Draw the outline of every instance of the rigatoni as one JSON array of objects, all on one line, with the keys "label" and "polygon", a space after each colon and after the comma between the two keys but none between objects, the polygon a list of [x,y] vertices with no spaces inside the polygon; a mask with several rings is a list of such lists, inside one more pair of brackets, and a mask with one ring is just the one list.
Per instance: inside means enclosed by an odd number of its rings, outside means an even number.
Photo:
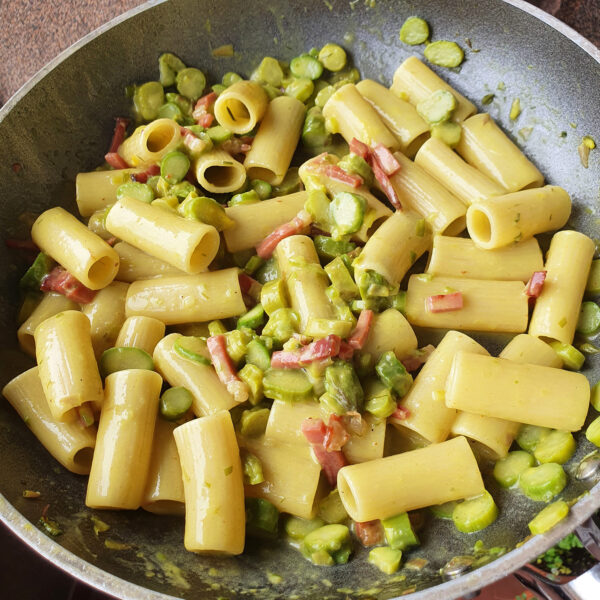
[{"label": "rigatoni", "polygon": [[162,379],[158,373],[148,370],[130,369],[116,372],[106,378],[105,398],[99,424],[97,440],[86,496],[86,506],[93,508],[116,509],[137,509],[141,505],[149,469],[153,434],[158,411],[159,398],[162,384]]},{"label": "rigatoni", "polygon": [[141,349],[152,355],[157,344],[164,336],[165,332],[165,324],[157,319],[151,317],[141,316],[134,316],[126,319],[121,328],[114,345],[117,347],[133,347]]},{"label": "rigatoni", "polygon": [[131,182],[131,176],[142,171],[144,169],[122,169],[118,170],[96,171],[84,173],[78,173],[76,177],[76,200],[79,213],[84,217],[89,217],[95,212],[106,208],[116,201],[116,191],[120,185]]},{"label": "rigatoni", "polygon": [[119,268],[116,278],[119,281],[130,283],[134,281],[154,278],[171,275],[183,275],[185,272],[177,268],[159,258],[152,256],[125,242],[117,242],[114,247],[120,259]]},{"label": "rigatoni", "polygon": [[244,134],[250,132],[263,117],[269,103],[268,95],[258,83],[251,81],[238,81],[222,92],[217,99],[214,105],[214,115],[219,124],[235,134]]},{"label": "rigatoni", "polygon": [[170,151],[177,149],[182,139],[181,128],[173,119],[161,118],[136,128],[130,137],[124,140],[117,152],[125,161],[129,165],[133,167],[148,166],[159,161]]},{"label": "rigatoni", "polygon": [[241,554],[244,548],[245,529],[244,487],[238,446],[230,414],[225,410],[213,415],[194,420],[178,427],[174,431],[183,477],[186,516],[184,544],[187,550],[200,553],[231,554]]},{"label": "rigatoni", "polygon": [[243,165],[224,150],[215,147],[215,149],[204,152],[197,158],[193,166],[193,171],[199,184],[210,193],[228,193],[233,192],[241,188],[246,180],[246,172]]},{"label": "rigatoni", "polygon": [[132,198],[122,198],[113,205],[106,218],[106,227],[113,235],[143,251],[187,273],[194,274],[205,270],[215,257],[219,246],[219,235],[215,228],[200,222],[185,219],[177,215]]},{"label": "rigatoni", "polygon": [[87,287],[93,290],[101,289],[110,283],[116,276],[119,265],[119,258],[114,249],[98,236],[92,232],[75,217],[59,206],[46,211],[39,216],[33,225],[31,233],[32,239],[39,248],[53,258],[82,283]]}]

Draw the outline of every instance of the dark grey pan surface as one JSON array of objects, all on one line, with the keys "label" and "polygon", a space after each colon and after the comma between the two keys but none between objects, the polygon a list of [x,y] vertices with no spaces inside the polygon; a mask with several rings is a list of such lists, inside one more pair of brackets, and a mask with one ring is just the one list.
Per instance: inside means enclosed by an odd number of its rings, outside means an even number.
[{"label": "dark grey pan surface", "polygon": [[[599,239],[600,151],[592,151],[589,170],[582,168],[576,149],[583,135],[600,136],[600,64],[569,38],[530,13],[543,14],[520,1],[483,0],[410,2],[406,1],[318,0],[290,3],[278,0],[260,2],[175,0],[164,3],[149,2],[147,10],[136,9],[98,36],[93,35],[48,68],[0,111],[0,221],[3,238],[26,236],[29,216],[58,203],[74,208],[74,179],[77,172],[93,169],[101,160],[111,138],[113,117],[128,113],[128,101],[122,92],[126,84],[157,78],[157,56],[167,50],[180,55],[187,64],[201,67],[213,81],[229,69],[247,75],[262,56],[271,55],[285,59],[332,40],[346,45],[363,75],[389,83],[396,66],[413,52],[422,53],[399,43],[398,30],[405,18],[416,13],[430,21],[434,39],[454,39],[466,48],[465,37],[473,47],[459,71],[442,70],[453,86],[481,106],[480,99],[493,91],[497,98],[487,108],[553,183],[567,188],[576,203],[570,225]],[[600,506],[600,487],[577,503],[568,519],[544,537],[538,537],[488,565],[443,586],[437,570],[455,555],[471,554],[475,541],[511,549],[528,534],[527,523],[542,506],[488,484],[501,509],[501,519],[480,534],[458,535],[450,522],[432,521],[421,535],[423,544],[407,557],[427,557],[429,564],[422,572],[400,571],[406,578],[384,576],[366,562],[364,554],[335,569],[311,567],[296,551],[284,545],[252,545],[244,556],[234,559],[203,558],[183,551],[183,521],[140,512],[107,512],[100,515],[112,528],[97,539],[84,502],[86,479],[69,474],[53,462],[5,402],[0,402],[0,493],[0,517],[25,541],[72,574],[120,598],[167,598],[163,594],[188,598],[340,598],[360,592],[362,597],[392,598],[413,589],[421,590],[410,598],[452,598],[489,583],[537,556]],[[0,355],[1,385],[30,364],[16,349],[15,322],[18,279],[26,264],[18,253],[4,250],[0,282],[0,326],[5,333]],[[27,522],[36,523],[45,503],[50,503],[50,514],[65,531],[54,543]],[[234,58],[213,58],[210,49],[231,42],[236,51]],[[567,466],[569,473],[591,448],[579,434],[580,449]],[[573,500],[587,488],[572,479],[562,497]],[[518,96],[524,111],[514,124],[508,117],[511,101]],[[41,489],[44,503],[22,499],[23,488]],[[125,543],[129,549],[109,551],[102,543],[106,537]],[[587,359],[586,373],[595,383],[599,360]],[[277,586],[269,582],[268,572],[283,577]],[[586,45],[574,32],[564,28],[579,44]]]}]

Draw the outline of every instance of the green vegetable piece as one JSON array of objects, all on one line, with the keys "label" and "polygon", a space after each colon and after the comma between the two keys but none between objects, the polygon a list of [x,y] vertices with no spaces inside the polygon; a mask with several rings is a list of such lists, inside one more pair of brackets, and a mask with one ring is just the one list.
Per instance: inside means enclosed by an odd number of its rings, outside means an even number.
[{"label": "green vegetable piece", "polygon": [[440,140],[453,149],[460,141],[462,133],[462,129],[461,125],[452,121],[448,121],[436,124],[431,126],[431,136]]},{"label": "green vegetable piece", "polygon": [[286,520],[285,527],[285,533],[292,539],[298,541],[302,540],[309,534],[325,525],[324,521],[318,517],[313,519],[304,519],[299,517],[291,516]]},{"label": "green vegetable piece", "polygon": [[323,72],[323,64],[318,60],[309,54],[302,54],[299,56],[294,58],[290,63],[290,70],[293,76],[297,78],[306,78],[313,81],[319,78]]},{"label": "green vegetable piece", "polygon": [[289,303],[287,297],[287,290],[284,281],[281,279],[275,279],[264,284],[261,290],[260,300],[265,311],[270,317],[277,309],[289,307]]},{"label": "green vegetable piece", "polygon": [[430,509],[434,516],[442,519],[451,520],[454,510],[458,503],[457,501],[451,501],[438,505],[431,506]]},{"label": "green vegetable piece", "polygon": [[305,201],[304,208],[313,218],[314,223],[322,229],[328,232],[331,228],[329,208],[330,206],[330,201],[325,191],[318,189],[309,189],[307,200]]},{"label": "green vegetable piece", "polygon": [[531,425],[522,425],[516,438],[516,441],[520,448],[528,452],[533,452],[542,439],[548,436],[552,430],[548,428]]},{"label": "green vegetable piece", "polygon": [[252,536],[272,538],[276,536],[278,531],[279,513],[274,505],[265,499],[259,498],[245,498],[246,518],[246,529],[248,534]]},{"label": "green vegetable piece", "polygon": [[254,406],[258,404],[263,398],[263,387],[262,383],[263,377],[263,372],[259,367],[254,364],[247,363],[243,368],[238,371],[239,378],[247,384],[249,389],[249,402]]},{"label": "green vegetable piece", "polygon": [[427,46],[424,51],[425,58],[430,62],[436,65],[449,68],[457,67],[464,61],[464,53],[461,47],[454,42],[440,40],[432,43]]},{"label": "green vegetable piece", "polygon": [[369,188],[373,182],[373,171],[367,162],[361,157],[353,153],[350,153],[346,155],[339,161],[337,166],[341,168],[348,173],[353,174],[358,174]]},{"label": "green vegetable piece", "polygon": [[375,297],[388,297],[394,291],[385,278],[380,274],[372,270],[366,270],[359,273],[356,278],[356,282],[358,286],[363,299]]},{"label": "green vegetable piece", "polygon": [[534,451],[535,458],[541,463],[553,463],[564,464],[572,457],[576,449],[576,443],[573,435],[569,432],[556,430],[551,432],[538,443]]},{"label": "green vegetable piece", "polygon": [[347,562],[352,550],[349,529],[345,525],[337,524],[328,524],[313,531],[307,534],[300,545],[300,549],[303,555],[314,563],[321,565],[345,564]]},{"label": "green vegetable piece", "polygon": [[600,330],[600,308],[596,302],[588,301],[582,302],[578,321],[576,331],[584,335],[593,335]]},{"label": "green vegetable piece", "polygon": [[265,261],[261,258],[255,255],[250,257],[244,266],[243,271],[249,275],[253,275],[258,269],[264,265]]},{"label": "green vegetable piece", "polygon": [[408,513],[405,512],[381,521],[384,531],[386,541],[390,547],[396,550],[403,550],[411,546],[419,545],[419,541],[412,527]]},{"label": "green vegetable piece", "polygon": [[129,182],[119,186],[116,191],[116,197],[118,201],[124,198],[132,198],[147,203],[151,203],[154,199],[154,193],[151,187],[147,184],[136,182]]},{"label": "green vegetable piece", "polygon": [[197,336],[182,336],[177,338],[173,347],[176,353],[185,358],[206,365],[211,365],[209,354],[205,338]]},{"label": "green vegetable piece", "polygon": [[535,461],[532,455],[524,451],[521,450],[509,452],[507,456],[497,461],[494,467],[493,474],[495,479],[502,487],[507,488],[511,487],[517,483],[521,474],[529,468],[534,466]]},{"label": "green vegetable piece", "polygon": [[512,103],[509,115],[510,120],[516,120],[521,113],[521,109],[520,100],[519,98],[515,98]]},{"label": "green vegetable piece", "polygon": [[320,107],[318,108],[323,108],[329,99],[336,91],[335,86],[329,85],[319,90],[314,100],[315,106]]},{"label": "green vegetable piece", "polygon": [[238,318],[237,325],[238,328],[242,327],[246,327],[254,330],[258,328],[263,325],[264,321],[265,312],[261,304],[257,304],[249,311],[243,315]]},{"label": "green vegetable piece", "polygon": [[334,196],[329,206],[329,216],[331,221],[334,225],[332,236],[333,240],[338,240],[347,235],[357,232],[362,226],[367,205],[364,197],[360,195],[348,192],[338,192]]},{"label": "green vegetable piece", "polygon": [[365,396],[366,400],[364,408],[368,412],[380,419],[386,419],[397,409],[397,403],[390,389],[386,387],[378,380],[372,380],[367,383],[365,390]]},{"label": "green vegetable piece", "polygon": [[572,345],[557,341],[551,341],[549,344],[563,361],[565,368],[576,371],[581,369],[585,360],[585,355],[578,350]]},{"label": "green vegetable piece", "polygon": [[261,199],[257,192],[253,188],[252,190],[241,193],[236,194],[232,196],[228,203],[229,207],[233,206],[258,203]]},{"label": "green vegetable piece", "polygon": [[222,93],[227,89],[227,87],[221,84],[214,84],[211,86],[211,90],[218,96]]},{"label": "green vegetable piece", "polygon": [[399,568],[402,557],[402,551],[388,547],[376,547],[369,551],[368,562],[375,566],[384,573],[389,575],[395,573]]},{"label": "green vegetable piece", "polygon": [[272,186],[267,182],[263,180],[258,179],[250,180],[250,185],[252,189],[256,192],[261,200],[265,200],[271,198],[272,192]]},{"label": "green vegetable piece", "polygon": [[234,72],[228,72],[223,75],[222,80],[222,84],[226,87],[228,87],[240,81],[242,81],[242,77],[238,74]]},{"label": "green vegetable piece", "polygon": [[398,294],[394,295],[389,298],[389,303],[391,308],[394,308],[403,314],[405,314],[406,310],[406,291],[400,291]]},{"label": "green vegetable piece", "polygon": [[347,321],[351,324],[351,328],[356,327],[356,319],[347,303],[342,298],[339,292],[333,286],[329,286],[325,291],[328,298],[334,307],[338,318],[341,321]]},{"label": "green vegetable piece", "polygon": [[586,293],[594,295],[600,295],[600,258],[592,261],[591,267],[586,286]]},{"label": "green vegetable piece", "polygon": [[239,363],[245,355],[247,351],[247,344],[254,338],[254,332],[250,329],[240,326],[238,329],[230,331],[225,334],[227,347],[227,352],[231,358],[235,363]]},{"label": "green vegetable piece", "polygon": [[271,314],[269,319],[263,330],[263,334],[273,338],[275,343],[280,346],[290,338],[293,334],[298,332],[298,318],[295,312],[289,308],[281,308],[276,310]]},{"label": "green vegetable piece", "polygon": [[311,149],[318,150],[328,145],[331,141],[331,134],[326,130],[325,121],[321,108],[314,106],[308,110],[305,119],[302,132],[302,142],[307,148]]},{"label": "green vegetable piece", "polygon": [[396,357],[393,351],[389,351],[382,354],[375,367],[375,369],[381,381],[388,389],[392,390],[401,398],[407,393],[413,381],[412,376],[406,370],[404,366]]},{"label": "green vegetable piece", "polygon": [[270,368],[270,362],[271,360],[269,351],[261,340],[255,339],[248,343],[246,353],[246,363],[254,365],[264,371]]},{"label": "green vegetable piece", "polygon": [[45,516],[41,516],[39,520],[38,524],[46,533],[53,537],[55,537],[63,533],[56,521],[52,520]]},{"label": "green vegetable piece", "polygon": [[600,380],[592,387],[591,391],[590,402],[593,407],[596,411],[600,411]]},{"label": "green vegetable piece", "polygon": [[264,373],[263,382],[264,394],[267,398],[289,402],[293,402],[312,399],[313,386],[307,376],[303,371],[296,369],[269,369]]},{"label": "green vegetable piece", "polygon": [[182,112],[180,108],[177,104],[171,102],[167,102],[159,108],[157,116],[160,118],[168,118],[173,120],[178,123],[182,123],[184,117]]},{"label": "green vegetable piece", "polygon": [[114,372],[130,369],[142,369],[153,370],[154,366],[152,358],[148,353],[141,349],[132,347],[114,347],[106,350],[102,353],[99,363],[100,371],[104,378]]},{"label": "green vegetable piece", "polygon": [[168,389],[161,395],[159,407],[161,416],[168,421],[174,421],[183,417],[191,407],[193,402],[193,396],[187,388],[183,387],[173,387]]},{"label": "green vegetable piece", "polygon": [[493,93],[489,93],[491,94],[487,94],[482,98],[481,103],[484,105],[488,105],[492,103],[495,98],[495,94]]},{"label": "green vegetable piece", "polygon": [[269,57],[264,57],[258,67],[251,75],[251,80],[256,81],[260,81],[276,88],[281,87],[284,76],[284,74],[280,64],[275,58]]},{"label": "green vegetable piece", "polygon": [[599,447],[600,447],[600,417],[598,417],[592,421],[586,430],[586,437],[590,442]]},{"label": "green vegetable piece", "polygon": [[312,80],[307,78],[294,78],[284,87],[284,93],[287,95],[295,98],[302,102],[306,102],[311,96],[314,90],[314,85]]},{"label": "green vegetable piece", "polygon": [[258,457],[249,452],[243,452],[242,468],[244,479],[244,483],[248,485],[256,485],[264,482],[264,476],[262,467],[262,463]]},{"label": "green vegetable piece", "polygon": [[164,103],[165,97],[163,87],[159,82],[152,81],[135,88],[133,99],[135,111],[143,120],[150,121],[157,118],[159,109]]},{"label": "green vegetable piece", "polygon": [[187,155],[178,151],[173,151],[166,154],[161,161],[161,175],[168,183],[173,184],[180,182],[186,175],[190,167],[190,161]]},{"label": "green vegetable piece", "polygon": [[165,94],[165,98],[167,103],[171,103],[177,105],[184,116],[191,116],[192,108],[192,104],[190,100],[181,95],[176,93],[171,92]]},{"label": "green vegetable piece", "polygon": [[357,247],[354,243],[343,240],[333,240],[330,236],[316,235],[313,241],[320,259],[328,262],[343,254],[350,252]]},{"label": "green vegetable piece", "polygon": [[265,263],[255,274],[255,279],[260,283],[264,285],[269,282],[279,278],[280,274],[277,262],[275,258],[269,258]]},{"label": "green vegetable piece", "polygon": [[199,221],[206,224],[214,226],[219,232],[232,227],[235,223],[227,214],[223,206],[211,198],[202,196],[189,196],[177,207],[177,212],[186,219]]},{"label": "green vegetable piece", "polygon": [[299,176],[297,167],[290,167],[286,173],[282,182],[278,185],[273,187],[272,196],[277,197],[291,194],[301,190],[302,188],[302,183]]},{"label": "green vegetable piece", "polygon": [[43,278],[50,273],[57,263],[48,255],[40,251],[32,264],[25,273],[21,279],[19,285],[20,289],[24,291],[29,290],[39,292]]},{"label": "green vegetable piece", "polygon": [[339,293],[342,299],[346,301],[351,299],[360,297],[360,293],[358,288],[341,258],[339,256],[324,267],[324,269],[328,276],[333,286]]},{"label": "green vegetable piece", "polygon": [[327,523],[340,523],[348,518],[348,515],[342,503],[337,487],[329,493],[319,504],[318,511],[318,516]]},{"label": "green vegetable piece", "polygon": [[418,103],[416,107],[417,111],[422,118],[431,125],[438,124],[448,121],[451,117],[457,105],[456,99],[452,93],[446,90],[441,89],[435,91],[426,99]]},{"label": "green vegetable piece", "polygon": [[340,45],[333,43],[328,43],[319,51],[318,58],[324,67],[330,71],[335,72],[341,71],[346,66],[347,58],[345,50]]},{"label": "green vegetable piece", "polygon": [[213,144],[217,145],[222,143],[232,138],[234,134],[221,126],[217,125],[207,129],[206,132]]},{"label": "green vegetable piece", "polygon": [[264,434],[269,417],[270,411],[268,408],[263,408],[255,407],[251,409],[243,411],[240,422],[240,431],[243,436],[250,437],[258,437]]},{"label": "green vegetable piece", "polygon": [[164,53],[159,58],[159,64],[160,82],[162,86],[167,87],[175,85],[177,73],[186,68],[185,64],[175,55],[170,53]]},{"label": "green vegetable piece", "polygon": [[227,333],[227,330],[223,323],[219,320],[215,320],[208,323],[208,327],[209,335],[212,336],[223,335]]},{"label": "green vegetable piece", "polygon": [[555,526],[559,522],[567,516],[569,512],[569,507],[567,503],[561,500],[551,503],[541,510],[528,524],[529,529],[533,535],[542,534],[546,532]]},{"label": "green vegetable piece", "polygon": [[472,533],[483,529],[490,525],[497,519],[498,513],[498,509],[492,496],[486,491],[481,495],[464,501],[456,506],[453,512],[452,518],[455,525],[458,530],[464,533]]},{"label": "green vegetable piece", "polygon": [[193,197],[198,197],[196,187],[188,181],[184,180],[170,187],[170,195],[174,195],[179,199],[184,199],[191,195]]},{"label": "green vegetable piece", "polygon": [[338,414],[343,414],[354,411],[361,411],[364,398],[364,393],[356,372],[351,364],[344,361],[338,360],[325,369],[325,389],[327,394],[334,400],[338,410],[334,411]]},{"label": "green vegetable piece", "polygon": [[177,90],[179,93],[195,102],[202,94],[206,85],[206,78],[202,71],[193,67],[189,67],[178,71],[176,78],[176,82]]},{"label": "green vegetable piece", "polygon": [[526,496],[535,501],[549,502],[551,500],[563,490],[566,485],[567,481],[566,475],[562,466],[556,463],[546,463],[535,467],[531,467],[522,473],[519,480],[519,486],[521,490]]},{"label": "green vegetable piece", "polygon": [[418,17],[413,17],[408,18],[401,27],[399,35],[401,41],[409,45],[419,45],[425,43],[429,37],[429,27],[426,21]]}]

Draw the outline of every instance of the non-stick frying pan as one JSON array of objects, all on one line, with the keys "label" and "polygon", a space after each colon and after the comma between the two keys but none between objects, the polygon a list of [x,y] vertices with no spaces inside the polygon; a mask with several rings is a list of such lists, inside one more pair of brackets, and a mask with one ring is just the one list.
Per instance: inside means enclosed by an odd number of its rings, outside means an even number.
[{"label": "non-stick frying pan", "polygon": [[[96,167],[108,146],[114,117],[129,112],[123,89],[129,83],[157,78],[157,55],[168,50],[206,71],[213,80],[227,70],[247,74],[264,54],[288,59],[311,47],[334,41],[345,44],[363,75],[389,83],[396,66],[414,51],[398,40],[399,27],[405,18],[416,13],[429,21],[435,39],[454,39],[466,48],[467,60],[458,71],[442,70],[453,86],[480,105],[481,97],[494,92],[495,100],[485,107],[544,172],[549,182],[567,188],[576,203],[569,225],[599,238],[600,151],[592,151],[589,168],[583,169],[576,149],[583,135],[600,135],[600,53],[575,32],[520,0],[405,1],[368,0],[242,1],[171,0],[144,4],[83,39],[40,72],[0,112],[0,224],[3,238],[27,236],[30,216],[58,203],[73,209],[75,174]],[[573,507],[570,516],[546,535],[536,537],[514,549],[528,534],[527,523],[542,506],[486,482],[500,507],[502,515],[494,525],[475,535],[458,534],[451,523],[435,520],[421,530],[422,545],[406,558],[425,557],[429,563],[419,571],[402,570],[406,578],[383,576],[359,554],[345,566],[328,569],[312,566],[284,543],[254,542],[240,558],[206,558],[184,551],[182,520],[137,512],[105,512],[100,516],[112,529],[97,537],[84,502],[86,480],[59,468],[5,402],[0,402],[0,517],[24,541],[66,571],[100,589],[121,598],[294,598],[395,597],[416,589],[413,599],[453,598],[478,589],[529,562],[600,509],[600,486],[594,457],[581,468],[581,460],[593,450],[580,433],[578,453],[567,466],[571,482],[562,496],[569,501],[590,489]],[[0,350],[1,385],[30,364],[16,349],[15,316],[18,300],[17,281],[27,263],[17,252],[5,251],[0,279],[0,326],[5,333]],[[477,569],[445,569],[446,583],[439,572],[453,557],[473,556],[473,546],[480,538],[485,548],[504,547],[510,552]],[[65,533],[53,541],[35,527],[44,504]],[[581,531],[591,549],[598,552],[598,531],[589,521]],[[236,55],[227,59],[212,56],[212,48],[232,42]],[[598,377],[600,362],[593,356],[586,361],[586,373],[594,383]],[[524,111],[514,123],[508,117],[511,103],[518,96]],[[42,490],[44,503],[22,499],[25,488]],[[594,587],[588,598],[600,598],[600,580],[586,574]],[[127,549],[108,549],[103,542],[107,538],[126,544]],[[269,573],[283,577],[279,584],[270,582]],[[567,597],[580,597],[572,585]]]}]

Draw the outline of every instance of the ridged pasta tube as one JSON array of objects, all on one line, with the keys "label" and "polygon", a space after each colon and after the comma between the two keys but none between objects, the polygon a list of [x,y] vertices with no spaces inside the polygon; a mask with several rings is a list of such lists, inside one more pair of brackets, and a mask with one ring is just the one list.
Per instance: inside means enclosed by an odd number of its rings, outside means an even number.
[{"label": "ridged pasta tube", "polygon": [[537,234],[558,229],[566,224],[571,212],[571,201],[567,192],[561,187],[548,185],[544,187],[524,190],[480,201],[469,207],[467,214],[467,225],[470,236],[477,245],[488,250],[504,247],[530,238]]},{"label": "ridged pasta tube", "polygon": [[91,466],[93,451],[96,440],[96,427],[84,427],[77,418],[63,422],[55,420],[51,413],[39,376],[38,367],[33,367],[14,378],[3,388],[2,393],[37,438],[53,457],[71,472],[79,474],[88,474]]},{"label": "ridged pasta tube", "polygon": [[288,96],[281,96],[271,100],[251,147],[245,158],[244,166],[250,179],[262,179],[272,185],[278,185],[282,182],[289,167],[301,133],[305,110],[305,105],[295,98]]},{"label": "ridged pasta tube", "polygon": [[174,120],[167,118],[161,118],[136,128],[130,137],[124,140],[118,150],[118,154],[132,167],[148,166],[158,162],[169,152],[177,149],[182,139],[180,127]]},{"label": "ridged pasta tube", "polygon": [[250,132],[263,117],[269,104],[269,99],[265,91],[258,83],[251,81],[239,81],[230,86],[219,95],[214,106],[214,114],[217,121],[228,130],[239,135]]},{"label": "ridged pasta tube", "polygon": [[207,191],[213,193],[230,193],[240,189],[246,181],[246,171],[243,164],[236,160],[227,152],[221,149],[218,148],[202,153],[196,160],[193,166],[193,171],[199,184]]},{"label": "ridged pasta tube", "polygon": [[41,214],[36,220],[32,227],[31,235],[33,240],[39,248],[58,262],[70,273],[87,287],[93,290],[98,290],[108,285],[115,277],[118,271],[119,263],[119,257],[113,248],[64,209],[60,207],[54,207]]},{"label": "ridged pasta tube", "polygon": [[117,280],[129,283],[140,280],[176,275],[184,275],[183,271],[160,259],[150,255],[125,242],[117,242],[114,247],[120,259],[119,268],[116,278]]},{"label": "ridged pasta tube", "polygon": [[115,236],[143,251],[187,273],[195,274],[205,270],[212,261],[217,253],[220,241],[217,230],[211,225],[185,219],[179,216],[135,199],[126,197],[116,202],[110,210],[106,218],[106,228]]},{"label": "ridged pasta tube", "polygon": [[152,355],[157,344],[164,336],[165,332],[165,324],[157,319],[151,317],[141,316],[134,316],[126,319],[121,328],[114,345],[117,347],[133,347],[141,349]]},{"label": "ridged pasta tube", "polygon": [[149,470],[153,436],[162,382],[161,376],[153,371],[141,369],[127,369],[110,374],[105,381],[105,397],[99,423],[96,448],[94,454],[87,490],[86,505],[91,508],[136,510],[141,505]]},{"label": "ridged pasta tube", "polygon": [[184,544],[187,550],[200,553],[228,554],[237,555],[243,552],[245,540],[245,515],[243,478],[238,446],[232,421],[229,412],[221,411],[213,415],[191,421],[176,428],[174,432],[182,470],[185,500],[185,531]]}]

